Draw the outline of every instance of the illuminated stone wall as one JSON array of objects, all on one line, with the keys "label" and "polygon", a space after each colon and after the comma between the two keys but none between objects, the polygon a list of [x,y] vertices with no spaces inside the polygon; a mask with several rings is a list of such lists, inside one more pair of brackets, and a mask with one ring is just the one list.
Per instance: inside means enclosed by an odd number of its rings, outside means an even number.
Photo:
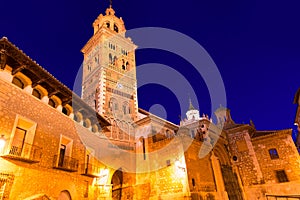
[{"label": "illuminated stone wall", "polygon": [[182,145],[179,138],[174,137],[172,138],[153,142],[153,138],[147,137],[147,152],[145,161],[142,156],[139,160],[139,165],[137,169],[143,170],[143,173],[137,173],[136,178],[137,176],[136,198],[139,199],[184,199],[188,198],[189,194],[189,188],[187,180],[187,174],[186,167]]},{"label": "illuminated stone wall", "polygon": [[241,178],[244,186],[254,185],[259,184],[262,180],[262,175],[260,169],[260,167],[257,161],[256,157],[251,141],[247,127],[243,129],[238,129],[236,132],[228,134],[229,147],[231,152],[232,157],[234,157],[237,159],[232,161],[238,166],[240,175]]},{"label": "illuminated stone wall", "polygon": [[[72,199],[85,199],[88,186],[90,191],[89,198],[94,196],[91,187],[94,179],[81,175],[82,165],[85,161],[85,149],[77,135],[73,120],[56,109],[42,102],[38,99],[12,84],[0,79],[0,131],[4,136],[6,140],[6,145],[2,153],[0,160],[0,173],[9,174],[14,177],[12,186],[9,192],[9,199],[23,199],[40,194],[44,194],[52,198],[57,198],[61,191],[66,190],[70,192]],[[30,156],[26,160],[14,159],[2,156],[13,154],[10,143],[13,141],[13,137],[17,115],[31,122],[36,123],[36,129],[32,145],[42,148],[41,151],[36,151],[41,154],[34,158]],[[73,143],[70,156],[78,160],[78,171],[70,172],[59,170],[53,168],[54,156],[58,154],[61,135],[72,140]],[[18,155],[14,157],[19,157],[24,158],[23,154]],[[26,149],[29,151],[32,146],[30,146]],[[24,149],[28,146],[23,146]]]},{"label": "illuminated stone wall", "polygon": [[[274,195],[279,194],[284,195],[299,194],[300,180],[300,158],[294,143],[291,137],[291,130],[284,130],[282,131],[277,131],[272,134],[253,139],[253,144],[257,159],[260,165],[261,170],[263,175],[263,184],[259,186],[246,187],[247,195],[250,199],[258,196],[264,196],[265,194]],[[276,170],[284,170],[287,176],[288,182],[280,182],[276,174]],[[269,151],[271,149],[276,149],[278,154],[278,158],[271,158]]]}]

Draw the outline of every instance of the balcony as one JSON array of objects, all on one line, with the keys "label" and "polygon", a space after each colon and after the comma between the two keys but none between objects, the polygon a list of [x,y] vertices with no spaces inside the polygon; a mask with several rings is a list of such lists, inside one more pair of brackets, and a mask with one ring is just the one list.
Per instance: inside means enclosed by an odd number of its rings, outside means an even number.
[{"label": "balcony", "polygon": [[81,175],[82,175],[94,178],[98,178],[100,173],[100,167],[87,163],[86,164],[82,164],[81,170],[82,169]]},{"label": "balcony", "polygon": [[13,145],[5,152],[7,153],[2,154],[1,157],[8,159],[16,160],[29,163],[36,163],[40,162],[42,154],[42,148],[32,144],[26,143],[20,143],[23,145]]},{"label": "balcony", "polygon": [[53,161],[53,168],[63,170],[63,171],[74,172],[78,171],[78,160],[74,158],[67,156],[65,156],[55,155]]}]

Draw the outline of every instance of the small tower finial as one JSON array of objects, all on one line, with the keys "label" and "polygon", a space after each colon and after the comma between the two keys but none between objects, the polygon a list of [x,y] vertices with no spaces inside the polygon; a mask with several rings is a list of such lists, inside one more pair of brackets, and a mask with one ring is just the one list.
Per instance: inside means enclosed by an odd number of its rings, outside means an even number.
[{"label": "small tower finial", "polygon": [[108,0],[110,1],[110,8],[112,8],[112,0]]},{"label": "small tower finial", "polygon": [[195,110],[194,106],[192,105],[192,101],[190,97],[189,98],[189,110]]}]

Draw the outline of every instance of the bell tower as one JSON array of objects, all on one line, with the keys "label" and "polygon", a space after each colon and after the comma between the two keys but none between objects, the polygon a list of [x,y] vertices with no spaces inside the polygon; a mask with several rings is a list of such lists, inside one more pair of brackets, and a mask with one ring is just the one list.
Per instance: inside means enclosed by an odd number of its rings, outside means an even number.
[{"label": "bell tower", "polygon": [[106,10],[105,15],[100,14],[94,22],[93,24],[94,34],[81,50],[84,56],[83,66],[82,87],[82,98],[88,105],[92,107],[100,114],[109,119],[116,119],[127,122],[136,120],[138,110],[137,97],[136,71],[135,54],[136,45],[131,40],[125,36],[126,30],[123,20],[115,15],[115,12],[111,5]]}]

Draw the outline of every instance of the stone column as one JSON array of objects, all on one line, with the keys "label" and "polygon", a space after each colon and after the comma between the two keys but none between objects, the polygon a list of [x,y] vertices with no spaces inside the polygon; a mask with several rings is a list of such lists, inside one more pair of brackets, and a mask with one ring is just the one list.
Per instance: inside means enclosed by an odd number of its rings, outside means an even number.
[{"label": "stone column", "polygon": [[23,89],[26,93],[31,94],[32,94],[33,89],[31,85],[28,85]]},{"label": "stone column", "polygon": [[4,70],[0,71],[0,78],[5,80],[10,83],[12,82],[13,78],[13,76],[12,76],[10,71],[9,71]]},{"label": "stone column", "polygon": [[221,167],[219,161],[219,159],[215,156],[213,150],[212,153],[211,158],[210,156],[213,172],[215,181],[217,189],[217,193],[219,194],[220,198],[221,199],[228,200],[228,196],[226,190],[225,192],[225,187],[222,175]]}]

